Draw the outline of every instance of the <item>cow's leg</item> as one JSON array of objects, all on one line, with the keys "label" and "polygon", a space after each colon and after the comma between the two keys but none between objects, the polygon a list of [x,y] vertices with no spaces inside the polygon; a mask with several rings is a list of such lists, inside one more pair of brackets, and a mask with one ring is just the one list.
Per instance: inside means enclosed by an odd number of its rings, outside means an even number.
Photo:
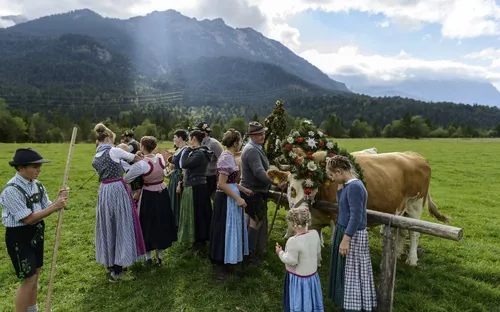
[{"label": "cow's leg", "polygon": [[[418,259],[417,252],[418,244],[420,233],[418,232],[410,231],[410,248],[408,256],[406,263],[412,266],[417,266]],[[423,211],[423,198],[408,199],[407,206],[407,213],[408,217],[416,219],[420,219]]]},{"label": "cow's leg", "polygon": [[399,228],[398,235],[395,250],[397,260],[398,259],[400,259],[402,254],[404,253],[405,239],[406,235],[406,230],[400,229]]}]

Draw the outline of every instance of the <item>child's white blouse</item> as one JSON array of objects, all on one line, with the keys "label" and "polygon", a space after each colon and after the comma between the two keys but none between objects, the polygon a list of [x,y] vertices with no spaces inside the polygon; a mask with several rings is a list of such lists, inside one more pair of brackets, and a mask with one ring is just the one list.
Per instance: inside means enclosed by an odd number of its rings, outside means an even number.
[{"label": "child's white blouse", "polygon": [[304,277],[310,276],[316,273],[319,263],[321,260],[321,241],[318,232],[314,230],[311,230],[306,233],[296,235],[288,239],[286,244],[285,251],[281,251],[279,254],[280,259],[285,264],[287,271],[296,275]]}]

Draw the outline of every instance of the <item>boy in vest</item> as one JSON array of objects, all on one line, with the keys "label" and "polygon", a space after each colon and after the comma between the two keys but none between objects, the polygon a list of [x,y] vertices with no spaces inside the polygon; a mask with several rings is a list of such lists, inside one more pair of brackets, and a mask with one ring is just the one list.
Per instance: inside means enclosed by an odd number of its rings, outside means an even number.
[{"label": "boy in vest", "polygon": [[30,148],[22,148],[17,150],[9,166],[16,167],[17,173],[7,184],[0,195],[0,205],[2,209],[2,223],[6,228],[5,238],[7,250],[17,275],[21,280],[21,284],[18,289],[15,300],[16,311],[37,311],[37,286],[40,269],[43,264],[44,242],[44,233],[45,225],[43,219],[55,212],[65,207],[68,196],[67,190],[60,190],[58,197],[55,202],[51,202],[44,187],[37,179],[40,173],[42,164],[51,161],[45,159],[36,151]]}]

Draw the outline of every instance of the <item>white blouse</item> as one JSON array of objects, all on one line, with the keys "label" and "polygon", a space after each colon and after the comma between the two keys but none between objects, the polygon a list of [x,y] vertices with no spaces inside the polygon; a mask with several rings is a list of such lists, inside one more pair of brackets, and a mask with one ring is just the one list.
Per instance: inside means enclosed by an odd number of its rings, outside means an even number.
[{"label": "white blouse", "polygon": [[288,239],[285,249],[286,250],[279,253],[279,257],[286,267],[287,271],[296,275],[305,277],[313,275],[316,271],[321,260],[321,244],[319,235],[316,230],[311,230],[307,232],[308,233],[296,235]]},{"label": "white blouse", "polygon": [[[133,181],[137,176],[143,175],[147,173],[151,170],[151,168],[146,159],[139,161],[131,166],[129,171],[127,173],[124,178],[125,182],[129,183]],[[151,161],[156,164],[161,158],[162,163],[165,164],[165,160],[161,154],[156,154],[154,158],[147,158]]]}]

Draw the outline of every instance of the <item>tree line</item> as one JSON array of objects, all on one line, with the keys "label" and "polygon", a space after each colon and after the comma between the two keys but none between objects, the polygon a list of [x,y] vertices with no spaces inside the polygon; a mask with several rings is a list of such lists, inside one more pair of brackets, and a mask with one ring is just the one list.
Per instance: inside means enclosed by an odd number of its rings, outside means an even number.
[{"label": "tree line", "polygon": [[[250,118],[240,117],[247,115],[241,107],[232,107],[224,104],[220,109],[206,107],[199,108],[182,106],[159,109],[154,107],[143,107],[122,111],[118,114],[101,119],[96,116],[90,116],[82,112],[77,119],[58,107],[47,110],[42,110],[32,114],[26,111],[10,108],[4,100],[0,98],[0,141],[9,143],[14,142],[22,143],[27,142],[41,143],[64,142],[69,141],[74,126],[79,127],[77,142],[93,142],[95,138],[92,128],[96,123],[102,121],[117,134],[121,134],[124,130],[133,128],[137,138],[147,135],[155,136],[161,140],[172,140],[173,132],[177,129],[188,129],[202,120],[210,122],[213,130],[212,136],[220,139],[227,128],[234,128],[245,134],[248,121],[255,120],[264,123],[265,116],[254,113]],[[383,125],[375,121],[370,122],[361,116],[350,122],[345,122],[339,115],[331,113],[319,122],[315,122],[328,136],[338,138],[374,138],[378,137],[395,138],[410,138],[415,139],[428,137],[443,138],[500,137],[500,122],[491,127],[480,127],[476,125],[452,122],[448,124],[436,124],[428,117],[417,115],[412,115],[407,112],[401,118],[392,120]],[[286,134],[299,127],[302,116],[294,116],[285,113],[287,124]]]}]

